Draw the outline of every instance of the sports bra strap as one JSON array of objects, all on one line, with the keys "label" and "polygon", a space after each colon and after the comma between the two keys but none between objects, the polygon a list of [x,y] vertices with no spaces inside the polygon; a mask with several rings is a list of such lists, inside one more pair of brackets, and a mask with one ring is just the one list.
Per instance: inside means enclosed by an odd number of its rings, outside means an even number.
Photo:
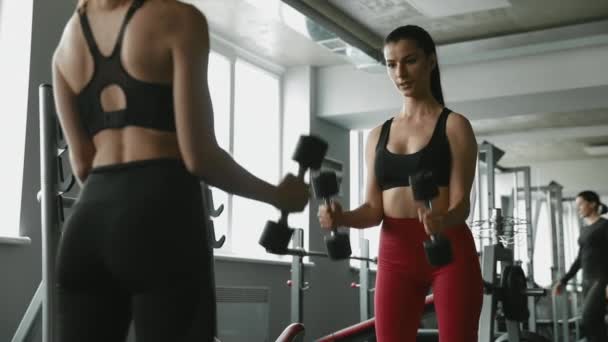
[{"label": "sports bra strap", "polygon": [[120,29],[118,37],[112,55],[115,54],[121,50],[124,33],[126,31],[126,27],[133,15],[141,6],[145,0],[134,0],[127,12],[124,19]]},{"label": "sports bra strap", "polygon": [[86,14],[86,5],[78,11],[78,12],[83,33],[90,51],[96,63],[101,56],[101,54],[98,48],[94,38],[92,32],[88,18]]},{"label": "sports bra strap", "polygon": [[[95,41],[86,12],[86,3],[78,12],[82,28],[82,30],[90,50],[96,63],[103,57]],[[122,42],[126,28],[126,27],[136,10],[140,8],[145,0],[134,0],[128,10],[123,21],[114,47],[110,56],[111,57],[120,52],[122,46]]]},{"label": "sports bra strap", "polygon": [[392,118],[387,120],[386,120],[382,126],[380,134],[377,145],[376,146],[376,150],[381,149],[385,147],[388,141],[388,134],[390,130],[390,126],[393,120]]}]

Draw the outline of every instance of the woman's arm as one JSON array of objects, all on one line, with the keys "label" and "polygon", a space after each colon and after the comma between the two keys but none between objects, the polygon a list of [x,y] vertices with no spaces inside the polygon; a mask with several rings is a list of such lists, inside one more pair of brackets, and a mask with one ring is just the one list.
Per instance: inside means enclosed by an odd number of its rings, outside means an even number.
[{"label": "woman's arm", "polygon": [[470,123],[465,117],[457,113],[452,113],[448,118],[446,125],[446,132],[449,142],[452,160],[449,189],[449,208],[442,220],[443,227],[445,228],[463,223],[469,215],[470,205],[470,194],[475,173],[478,148],[474,133]]},{"label": "woman's arm", "polygon": [[[213,110],[207,80],[208,57],[210,52],[208,26],[204,15],[192,6],[183,4],[180,9],[179,18],[172,36],[171,50],[173,59],[174,75],[173,84],[177,135],[182,157],[189,171],[203,179],[206,183],[233,194],[283,207],[287,204],[286,210],[290,211],[303,209],[301,194],[307,191],[290,180],[287,187],[276,187],[256,177],[234,161],[232,157],[218,145],[214,130]],[[301,191],[293,194],[294,187]],[[284,190],[291,188],[291,194]]]},{"label": "woman's arm", "polygon": [[338,226],[342,226],[356,228],[366,228],[376,226],[382,221],[383,215],[383,211],[382,192],[377,183],[374,166],[376,153],[375,151],[381,130],[381,126],[375,128],[369,133],[366,145],[365,155],[367,171],[366,194],[365,202],[357,208],[351,211],[344,212],[337,221]]},{"label": "woman's arm", "polygon": [[562,285],[566,285],[568,281],[570,281],[576,274],[581,268],[580,249],[578,254],[577,257],[572,264],[570,268],[566,273],[559,281]]},{"label": "woman's arm", "polygon": [[80,118],[80,114],[77,107],[76,95],[66,81],[61,71],[60,66],[62,58],[62,44],[60,43],[54,54],[52,64],[54,100],[57,114],[69,148],[69,153],[71,166],[76,178],[80,184],[86,179],[92,167],[93,160],[96,152],[93,142],[85,130]]}]

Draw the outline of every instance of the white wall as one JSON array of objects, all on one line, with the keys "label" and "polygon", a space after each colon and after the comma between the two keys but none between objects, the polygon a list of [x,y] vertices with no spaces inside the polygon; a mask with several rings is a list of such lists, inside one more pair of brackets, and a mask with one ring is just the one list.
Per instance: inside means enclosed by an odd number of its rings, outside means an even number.
[{"label": "white wall", "polygon": [[608,157],[601,159],[573,160],[536,163],[530,164],[532,176],[532,185],[546,185],[551,181],[555,181],[564,187],[563,192],[564,197],[574,196],[581,191],[586,190],[592,190],[597,192],[601,195],[608,196]]},{"label": "white wall", "polygon": [[[604,64],[608,57],[608,45],[602,45],[544,53],[535,55],[462,64],[453,64],[441,66],[442,83],[446,102],[455,109],[463,108],[466,114],[471,114],[476,118],[484,118],[535,113],[545,107],[547,112],[589,109],[607,105],[605,88],[608,84],[608,69]],[[384,72],[372,73],[357,69],[349,65],[320,67],[317,85],[318,115],[342,126],[351,127],[359,125],[370,127],[369,123],[398,111],[402,100]],[[519,102],[526,103],[525,107],[509,111],[509,106],[517,106]],[[582,94],[576,90],[586,89]]]}]

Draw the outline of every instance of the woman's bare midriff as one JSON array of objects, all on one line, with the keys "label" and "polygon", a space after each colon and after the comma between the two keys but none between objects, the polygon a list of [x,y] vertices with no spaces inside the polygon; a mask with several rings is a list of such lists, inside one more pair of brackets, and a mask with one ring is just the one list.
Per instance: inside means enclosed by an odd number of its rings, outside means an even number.
[{"label": "woman's bare midriff", "polygon": [[[414,201],[413,194],[410,186],[406,187],[397,187],[382,191],[384,215],[393,218],[418,218],[417,209],[424,206],[424,203],[420,201]],[[439,194],[432,202],[432,210],[442,213],[446,213],[449,208],[449,189],[446,187],[439,187]]]},{"label": "woman's bare midriff", "polygon": [[93,137],[93,141],[96,148],[96,153],[93,162],[93,167],[125,163],[135,161],[164,158],[170,158],[181,159],[181,156],[176,133],[172,132],[165,132],[153,129],[130,126],[119,129],[107,129],[100,132]]}]

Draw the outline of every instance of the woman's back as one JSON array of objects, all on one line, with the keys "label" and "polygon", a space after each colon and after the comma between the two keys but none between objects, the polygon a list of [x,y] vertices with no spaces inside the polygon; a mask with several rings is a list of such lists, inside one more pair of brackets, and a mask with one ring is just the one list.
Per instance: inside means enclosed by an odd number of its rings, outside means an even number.
[{"label": "woman's back", "polygon": [[[170,101],[165,112],[158,114],[171,117],[165,119],[174,125],[172,92],[174,62],[172,55],[172,47],[176,29],[175,24],[180,22],[180,17],[196,10],[190,6],[175,1],[149,0],[142,3],[140,8],[135,10],[131,18],[127,20],[127,14],[132,5],[133,1],[116,1],[113,6],[97,1],[90,1],[69,20],[55,55],[55,63],[73,94],[76,102],[82,103],[83,92],[88,90],[93,79],[104,72],[100,62],[108,58],[117,46],[122,48],[117,59],[122,67],[122,72],[134,81],[150,87],[164,87]],[[103,127],[92,134],[95,151],[92,166],[122,163],[130,161],[165,157],[182,158],[175,129],[157,129],[144,125],[129,125],[116,128]],[[111,82],[96,92],[90,92],[89,101],[99,103],[103,112],[111,116],[122,110],[131,111],[127,98],[135,96],[139,97],[137,102],[153,101],[156,95],[152,92],[140,91],[133,95],[136,89],[125,89],[125,85],[120,82]],[[83,112],[83,105],[74,105],[79,109],[77,114],[83,123],[86,115],[99,115],[99,113]],[[127,23],[121,41],[119,32],[125,22]],[[153,114],[145,113],[135,113],[142,119]],[[87,42],[87,29],[91,33]],[[96,57],[96,48],[100,56]],[[158,109],[153,106],[151,110]]]}]

